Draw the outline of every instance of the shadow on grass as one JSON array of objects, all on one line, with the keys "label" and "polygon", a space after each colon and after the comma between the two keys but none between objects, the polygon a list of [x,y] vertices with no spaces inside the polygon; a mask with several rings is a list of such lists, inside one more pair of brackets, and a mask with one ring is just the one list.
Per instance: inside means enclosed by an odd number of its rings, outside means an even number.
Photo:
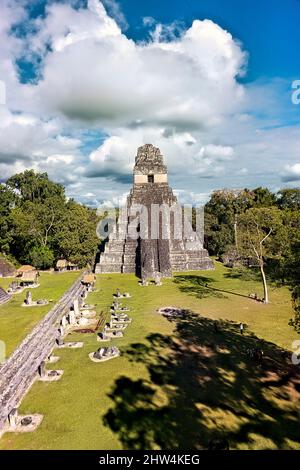
[{"label": "shadow on grass", "polygon": [[227,290],[221,289],[216,288],[209,285],[213,280],[209,278],[203,276],[191,275],[177,275],[174,279],[174,283],[178,285],[179,290],[190,295],[194,295],[198,298],[202,299],[208,297],[222,298],[226,298],[225,294],[229,294],[250,299],[248,295],[241,294]]},{"label": "shadow on grass", "polygon": [[229,279],[238,279],[242,281],[252,281],[261,282],[261,275],[258,269],[254,270],[254,268],[228,268],[227,272],[223,274],[224,278]]},{"label": "shadow on grass", "polygon": [[[149,380],[133,379],[123,376],[117,380],[109,396],[113,404],[104,417],[104,424],[117,434],[124,449],[197,449],[223,447],[237,448],[240,444],[246,447],[256,446],[254,440],[261,440],[260,447],[281,449],[290,447],[288,440],[299,443],[299,435],[297,411],[297,401],[299,397],[299,368],[292,366],[285,352],[271,343],[264,342],[251,334],[241,335],[235,323],[222,321],[217,322],[202,317],[190,311],[183,311],[181,315],[174,318],[167,317],[167,321],[174,322],[174,333],[170,336],[152,334],[147,337],[147,344],[137,343],[130,345],[127,350],[121,353],[131,361],[145,365],[149,374]],[[250,358],[248,348],[261,348],[265,352],[262,364]]]}]

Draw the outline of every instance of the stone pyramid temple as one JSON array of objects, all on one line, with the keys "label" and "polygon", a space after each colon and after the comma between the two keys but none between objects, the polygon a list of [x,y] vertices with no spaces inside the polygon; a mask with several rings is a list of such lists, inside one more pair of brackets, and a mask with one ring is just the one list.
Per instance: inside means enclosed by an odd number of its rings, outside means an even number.
[{"label": "stone pyramid temple", "polygon": [[[149,143],[138,148],[133,174],[133,186],[127,199],[126,209],[122,210],[118,222],[114,228],[105,246],[95,270],[96,273],[135,273],[144,280],[157,277],[172,277],[172,271],[184,271],[213,269],[213,264],[196,233],[192,229],[191,223],[184,218],[182,209],[168,183],[167,169],[162,155],[159,149]],[[176,220],[182,222],[179,229],[175,223],[175,207],[180,214]],[[155,212],[159,207],[161,212]]]}]

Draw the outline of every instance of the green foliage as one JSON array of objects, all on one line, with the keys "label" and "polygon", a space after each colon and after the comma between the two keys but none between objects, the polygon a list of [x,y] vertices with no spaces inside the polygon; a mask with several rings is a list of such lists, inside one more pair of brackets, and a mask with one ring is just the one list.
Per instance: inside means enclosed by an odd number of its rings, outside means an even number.
[{"label": "green foliage", "polygon": [[296,285],[293,289],[292,294],[292,302],[295,313],[294,317],[291,321],[291,324],[298,333],[300,333],[300,285]]},{"label": "green foliage", "polygon": [[97,215],[95,211],[87,208],[73,201],[66,201],[63,187],[59,184],[50,181],[46,173],[36,173],[32,170],[27,170],[10,178],[5,185],[0,185],[0,250],[4,253],[9,254],[21,263],[29,263],[41,269],[50,268],[56,260],[63,257],[82,266],[93,261],[98,243],[96,236]]},{"label": "green foliage", "polygon": [[32,265],[38,268],[39,269],[47,269],[53,266],[54,260],[54,254],[52,250],[48,247],[46,246],[35,246],[29,251],[28,255],[27,262]]},{"label": "green foliage", "polygon": [[260,268],[264,290],[264,302],[268,304],[268,289],[265,271],[265,258],[273,259],[272,258],[280,259],[282,255],[282,251],[283,247],[281,238],[284,233],[282,229],[282,212],[276,207],[263,207],[261,208],[253,208],[249,209],[243,214],[241,214],[238,220],[238,242],[239,252],[242,257],[248,259],[253,259],[253,264]]},{"label": "green foliage", "polygon": [[6,183],[8,187],[17,191],[20,195],[23,201],[40,202],[44,201],[50,197],[57,197],[64,198],[64,189],[62,185],[53,182],[49,180],[47,173],[35,173],[34,170],[25,170],[23,173],[17,174],[8,179]]},{"label": "green foliage", "polygon": [[8,253],[11,240],[10,225],[11,224],[10,217],[10,213],[16,202],[16,196],[12,190],[4,184],[0,184],[0,252],[4,253]]},{"label": "green foliage", "polygon": [[206,212],[205,217],[205,239],[206,245],[210,253],[218,256],[223,253],[227,251],[234,242],[234,236],[233,231],[231,226],[226,223],[219,223],[218,218],[214,215]]},{"label": "green foliage", "polygon": [[[237,191],[231,190],[214,191],[209,201],[205,207],[205,244],[211,255],[219,256],[223,259],[229,259],[232,252],[237,254],[237,262],[253,265],[261,265],[266,271],[268,278],[278,285],[287,283],[293,287],[299,283],[300,275],[299,268],[300,264],[298,255],[300,243],[300,189],[296,188],[290,189],[282,189],[276,195],[266,188],[259,187],[251,191],[247,189]],[[259,242],[266,236],[270,227],[272,229],[270,234],[261,246]],[[258,248],[259,256],[253,251],[253,245]]]},{"label": "green foliage", "polygon": [[293,251],[286,263],[285,270],[285,275],[289,282],[292,287],[292,303],[294,310],[294,317],[290,323],[295,329],[300,334],[300,240],[298,240],[293,247]]},{"label": "green foliage", "polygon": [[97,219],[95,211],[92,210],[78,204],[71,200],[67,205],[66,210],[60,221],[60,226],[57,232],[56,239],[62,256],[72,262],[77,263],[82,266],[92,262],[97,250],[97,248],[99,241],[96,235],[96,227]]},{"label": "green foliage", "polygon": [[282,251],[282,237],[285,237],[286,233],[284,231],[282,224],[282,215],[280,210],[275,207],[270,207],[268,208],[252,208],[241,214],[238,220],[239,234],[239,249],[241,254],[246,257],[263,257],[279,257]]},{"label": "green foliage", "polygon": [[237,245],[237,235],[235,231],[236,223],[239,215],[244,213],[248,209],[255,207],[268,207],[276,202],[276,198],[267,188],[258,188],[252,191],[248,189],[236,190],[222,190],[214,191],[209,201],[205,207],[205,223],[206,245],[210,254],[218,256],[232,249],[232,245]]},{"label": "green foliage", "polygon": [[298,188],[286,188],[288,189],[283,189],[278,192],[278,204],[281,209],[286,209],[299,210],[300,208],[300,189]]},{"label": "green foliage", "polygon": [[268,188],[264,188],[261,187],[257,188],[253,191],[254,195],[254,203],[253,205],[258,208],[265,207],[270,207],[275,205],[276,203],[276,198],[275,194],[271,192]]}]

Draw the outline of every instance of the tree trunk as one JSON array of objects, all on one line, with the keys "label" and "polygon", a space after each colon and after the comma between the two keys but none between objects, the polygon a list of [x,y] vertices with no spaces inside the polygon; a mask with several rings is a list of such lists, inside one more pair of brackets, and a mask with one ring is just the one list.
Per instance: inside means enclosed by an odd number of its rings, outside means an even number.
[{"label": "tree trunk", "polygon": [[266,278],[264,270],[263,263],[260,264],[260,269],[262,277],[264,290],[264,303],[267,304],[269,303],[268,294],[268,289],[267,285]]},{"label": "tree trunk", "polygon": [[234,241],[237,254],[238,254],[238,245],[237,228],[237,217],[235,214],[234,229]]}]

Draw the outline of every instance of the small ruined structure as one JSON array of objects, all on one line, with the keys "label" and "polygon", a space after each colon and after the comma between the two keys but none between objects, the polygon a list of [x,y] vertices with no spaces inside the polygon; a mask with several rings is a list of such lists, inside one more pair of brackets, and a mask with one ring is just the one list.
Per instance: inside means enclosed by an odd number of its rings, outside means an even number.
[{"label": "small ruined structure", "polygon": [[37,273],[37,269],[34,267],[30,265],[23,265],[17,269],[17,275],[18,277],[22,277],[24,273],[35,272]]},{"label": "small ruined structure", "polygon": [[108,347],[100,348],[95,352],[89,354],[90,359],[94,362],[103,362],[117,357],[121,354],[118,348],[114,346],[111,347]]},{"label": "small ruined structure", "polygon": [[5,258],[0,257],[0,278],[3,277],[3,278],[10,277],[14,277],[16,273],[16,270],[12,264],[8,262]]},{"label": "small ruined structure", "polygon": [[82,280],[83,286],[84,284],[87,288],[88,292],[91,292],[96,289],[93,287],[95,286],[96,278],[94,274],[88,274],[84,276]]},{"label": "small ruined structure", "polygon": [[55,269],[56,269],[56,271],[62,272],[78,270],[79,269],[78,264],[69,262],[69,261],[65,259],[61,259],[57,261]]},{"label": "small ruined structure", "polygon": [[117,288],[116,293],[115,292],[114,297],[118,299],[125,298],[131,298],[131,296],[129,292],[125,292],[122,294],[119,288]]},{"label": "small ruined structure", "polygon": [[[111,234],[95,270],[96,273],[135,273],[144,280],[151,278],[156,280],[159,286],[161,277],[170,277],[173,271],[180,271],[213,269],[213,264],[196,233],[192,229],[191,223],[183,219],[182,209],[168,183],[167,168],[164,162],[163,157],[159,149],[149,143],[138,148],[133,174],[133,187],[127,199],[127,205],[119,219],[117,226]],[[183,221],[180,236],[176,233],[175,220],[175,209],[180,211],[179,216]],[[156,222],[154,219],[153,207],[158,207],[159,211]],[[132,235],[132,227],[136,224],[136,232]],[[136,222],[138,209],[140,213],[138,222]],[[138,231],[140,236],[135,236]]]},{"label": "small ruined structure", "polygon": [[31,307],[48,305],[49,303],[49,301],[45,299],[39,299],[35,301],[34,302],[32,298],[32,294],[30,291],[26,291],[26,296],[22,305],[22,306],[27,307]]},{"label": "small ruined structure", "polygon": [[3,289],[0,286],[0,305],[5,303],[10,300],[11,296]]},{"label": "small ruined structure", "polygon": [[38,272],[36,271],[30,271],[26,272],[23,272],[20,279],[20,285],[24,287],[38,287]]},{"label": "small ruined structure", "polygon": [[26,296],[24,303],[29,306],[30,305],[32,305],[32,293],[29,291],[27,291]]}]

